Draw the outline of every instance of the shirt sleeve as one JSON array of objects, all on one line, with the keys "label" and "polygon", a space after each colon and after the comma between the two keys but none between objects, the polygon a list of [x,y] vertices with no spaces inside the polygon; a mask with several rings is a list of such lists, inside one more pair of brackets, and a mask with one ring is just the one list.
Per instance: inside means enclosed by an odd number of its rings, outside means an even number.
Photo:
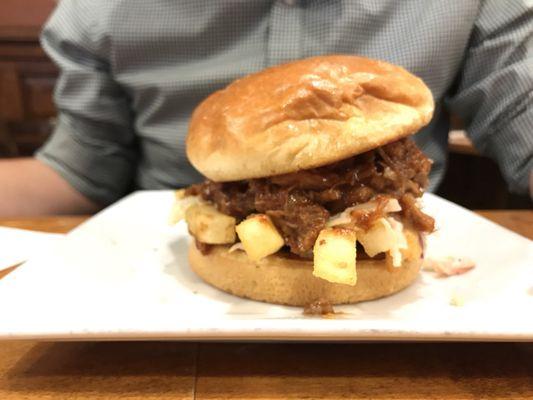
[{"label": "shirt sleeve", "polygon": [[474,27],[456,92],[449,99],[448,103],[451,110],[463,118],[468,134],[479,151],[497,161],[512,192],[526,193],[528,185],[528,176],[533,166],[533,7],[525,0],[507,1],[489,0],[482,3],[476,23]]},{"label": "shirt sleeve", "polygon": [[56,86],[54,96],[58,112],[58,121],[52,136],[36,154],[37,158],[52,167],[76,189],[89,198],[103,205],[112,203],[127,193],[131,187],[137,159],[137,154],[133,124],[133,115],[127,94],[113,78],[109,60],[109,41],[100,25],[103,17],[93,13],[105,11],[98,5],[90,2],[72,0],[61,1],[45,26],[41,36],[41,42],[44,49],[61,70]]}]

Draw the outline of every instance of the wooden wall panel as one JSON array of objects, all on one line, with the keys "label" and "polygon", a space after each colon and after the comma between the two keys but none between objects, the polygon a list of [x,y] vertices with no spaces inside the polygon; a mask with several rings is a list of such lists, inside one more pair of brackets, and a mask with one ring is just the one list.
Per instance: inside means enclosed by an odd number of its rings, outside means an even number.
[{"label": "wooden wall panel", "polygon": [[0,118],[7,121],[14,120],[20,120],[24,118],[24,112],[22,94],[19,77],[16,64],[12,63],[2,63],[0,66]]},{"label": "wooden wall panel", "polygon": [[13,156],[27,156],[32,154],[50,134],[53,119],[56,113],[52,98],[53,89],[58,72],[39,45],[39,34],[42,26],[55,6],[55,0],[0,0],[0,157]]},{"label": "wooden wall panel", "polygon": [[33,40],[55,6],[56,0],[0,0],[0,36],[4,38]]}]

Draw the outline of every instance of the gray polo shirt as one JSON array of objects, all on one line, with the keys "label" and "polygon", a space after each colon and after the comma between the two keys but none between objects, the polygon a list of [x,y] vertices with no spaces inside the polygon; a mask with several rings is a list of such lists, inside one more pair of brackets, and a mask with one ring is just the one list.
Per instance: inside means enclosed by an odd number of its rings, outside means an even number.
[{"label": "gray polo shirt", "polygon": [[279,63],[315,55],[337,53],[362,55],[399,64],[423,79],[430,88],[436,101],[436,112],[431,124],[414,138],[435,163],[431,176],[431,190],[437,186],[445,170],[449,126],[444,104],[466,120],[468,133],[478,149],[498,161],[512,191],[526,191],[529,172],[533,167],[533,5],[528,0],[344,0],[227,1],[189,0],[135,0],[121,1],[99,0],[62,0],[42,32],[42,46],[61,69],[55,95],[59,116],[56,131],[36,156],[59,172],[70,184],[88,197],[103,204],[109,204],[135,188],[150,189],[177,188],[202,179],[187,161],[184,144],[191,112],[205,97],[239,77]]}]

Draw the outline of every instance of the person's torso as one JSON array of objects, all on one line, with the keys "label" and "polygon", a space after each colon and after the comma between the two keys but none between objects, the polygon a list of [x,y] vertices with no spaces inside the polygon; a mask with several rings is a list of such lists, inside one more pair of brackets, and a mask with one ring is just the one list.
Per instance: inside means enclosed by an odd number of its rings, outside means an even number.
[{"label": "person's torso", "polygon": [[414,137],[424,151],[435,160],[432,184],[433,189],[442,176],[447,144],[448,118],[442,110],[442,100],[456,79],[478,10],[479,0],[432,0],[368,0],[204,1],[130,0],[113,2],[103,24],[110,37],[110,62],[113,75],[129,96],[134,113],[141,162],[138,167],[136,186],[142,188],[163,188],[183,186],[201,179],[188,163],[185,153],[185,140],[189,119],[194,108],[207,96],[238,78],[269,66],[301,58],[331,53],[354,54],[385,60],[404,67],[424,80],[431,89],[437,104],[432,124]]}]

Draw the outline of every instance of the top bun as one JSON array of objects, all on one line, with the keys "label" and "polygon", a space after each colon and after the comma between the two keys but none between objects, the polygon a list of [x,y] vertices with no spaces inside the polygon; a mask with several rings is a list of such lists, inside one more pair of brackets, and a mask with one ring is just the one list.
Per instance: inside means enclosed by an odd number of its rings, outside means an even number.
[{"label": "top bun", "polygon": [[192,116],[187,141],[187,154],[190,161],[203,175],[214,181],[231,181],[272,176],[325,165],[356,155],[417,132],[431,120],[434,107],[432,94],[423,81],[398,66],[381,61],[355,56],[331,55],[310,58],[272,67],[235,81],[225,88],[212,94],[197,107]]}]

